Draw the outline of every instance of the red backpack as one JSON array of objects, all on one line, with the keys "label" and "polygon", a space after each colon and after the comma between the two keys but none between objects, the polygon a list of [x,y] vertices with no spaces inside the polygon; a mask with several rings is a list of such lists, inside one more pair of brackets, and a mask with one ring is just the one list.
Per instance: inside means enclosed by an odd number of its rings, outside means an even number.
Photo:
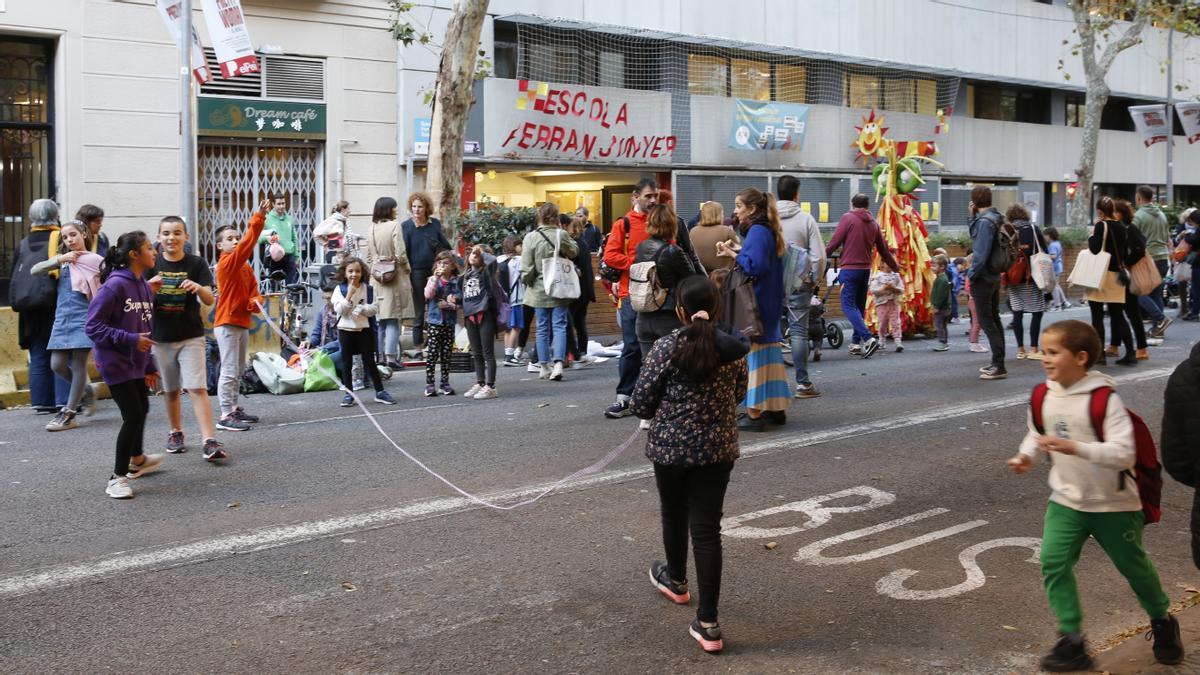
[{"label": "red backpack", "polygon": [[[1125,470],[1121,472],[1119,489],[1124,489],[1126,477],[1133,478],[1136,483],[1146,524],[1159,522],[1161,518],[1162,467],[1158,460],[1158,452],[1152,435],[1142,418],[1132,411],[1126,408],[1132,424],[1136,457],[1134,471]],[[1114,391],[1113,387],[1103,386],[1091,391],[1089,410],[1095,436],[1100,442],[1104,442],[1103,427],[1109,397]],[[1043,382],[1034,388],[1030,404],[1032,421],[1039,434],[1045,434],[1042,410],[1049,387]]]}]

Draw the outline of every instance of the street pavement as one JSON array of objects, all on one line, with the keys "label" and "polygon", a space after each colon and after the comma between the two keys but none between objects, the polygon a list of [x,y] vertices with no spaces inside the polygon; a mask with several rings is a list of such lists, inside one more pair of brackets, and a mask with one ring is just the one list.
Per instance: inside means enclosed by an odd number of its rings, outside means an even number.
[{"label": "street pavement", "polygon": [[[570,481],[533,504],[505,511],[480,506],[420,469],[385,440],[358,409],[338,408],[339,392],[279,397],[255,394],[245,405],[264,420],[249,433],[220,433],[232,457],[219,466],[202,461],[188,404],[183,405],[191,452],[167,458],[165,470],[131,482],[137,498],[118,502],[103,495],[119,418],[111,401],[74,431],[50,434],[29,410],[0,411],[0,669],[14,674],[55,671],[508,673],[827,672],[1029,673],[1054,640],[1054,624],[1043,595],[1036,553],[1048,490],[1045,467],[1017,477],[1004,467],[1023,435],[1027,393],[1041,378],[1040,362],[1017,361],[1010,331],[1009,380],[980,382],[975,371],[988,357],[966,351],[965,325],[953,325],[951,352],[931,353],[932,341],[910,341],[904,354],[881,353],[865,361],[829,348],[811,371],[822,397],[793,402],[785,427],[746,435],[726,498],[721,624],[727,640],[724,655],[706,656],[686,633],[693,607],[673,606],[650,586],[646,567],[662,557],[657,497],[642,437],[606,468]],[[424,372],[404,371],[387,383],[399,406],[366,405],[397,444],[463,490],[503,504],[519,503],[594,462],[638,432],[636,419],[604,420],[616,380],[616,361],[568,372],[562,383],[541,382],[523,369],[502,368],[495,401],[421,397]],[[1089,639],[1107,645],[1145,620],[1134,597],[1098,547],[1088,544],[1078,569]],[[1146,540],[1172,601],[1186,602],[1200,585],[1188,545],[1189,492],[1167,479],[1162,523],[1147,528]],[[1132,368],[1108,367],[1124,399],[1158,432],[1165,379],[1200,336],[1200,325],[1176,323],[1148,361]],[[167,430],[160,399],[153,399],[146,448],[158,452]],[[1051,320],[1087,317],[1079,309],[1047,314]],[[452,383],[464,390],[473,377],[455,374]]]}]

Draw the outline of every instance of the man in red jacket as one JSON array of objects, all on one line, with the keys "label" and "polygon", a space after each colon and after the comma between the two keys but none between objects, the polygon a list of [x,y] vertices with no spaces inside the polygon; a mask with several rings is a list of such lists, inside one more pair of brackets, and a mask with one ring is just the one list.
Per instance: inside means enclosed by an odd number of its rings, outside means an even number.
[{"label": "man in red jacket", "polygon": [[843,247],[840,264],[839,281],[842,286],[841,303],[843,313],[853,327],[853,339],[848,353],[868,358],[878,349],[878,341],[870,334],[864,319],[869,278],[874,255],[878,253],[884,262],[895,272],[899,272],[899,266],[890,252],[879,226],[867,208],[869,203],[866,194],[858,193],[851,199],[852,210],[843,215],[827,248],[827,255]]},{"label": "man in red jacket", "polygon": [[640,371],[643,356],[638,343],[636,331],[637,314],[628,300],[629,270],[633,263],[638,244],[649,237],[646,232],[646,214],[650,206],[657,203],[658,185],[653,179],[644,178],[636,184],[632,194],[632,208],[626,215],[614,222],[603,255],[603,261],[609,266],[622,272],[619,282],[613,289],[618,299],[618,311],[623,339],[623,346],[619,361],[619,378],[616,401],[605,409],[605,417],[615,419],[630,415],[630,399]]}]

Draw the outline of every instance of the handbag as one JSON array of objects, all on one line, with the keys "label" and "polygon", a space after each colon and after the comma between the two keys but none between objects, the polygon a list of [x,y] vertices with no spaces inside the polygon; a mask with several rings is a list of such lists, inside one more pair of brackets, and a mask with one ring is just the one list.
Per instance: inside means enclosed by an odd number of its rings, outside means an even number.
[{"label": "handbag", "polygon": [[1144,255],[1139,261],[1129,268],[1130,284],[1129,288],[1134,295],[1139,296],[1149,295],[1161,284],[1163,280],[1152,258],[1148,255]]},{"label": "handbag", "polygon": [[1124,303],[1126,296],[1126,287],[1120,282],[1117,272],[1105,270],[1100,287],[1096,289],[1088,289],[1083,297],[1089,302],[1108,303]]},{"label": "handbag", "polygon": [[[558,230],[558,235],[553,243],[554,249],[553,256],[541,259],[541,271],[544,291],[549,297],[557,299],[572,300],[578,299],[581,294],[581,290],[578,271],[572,260],[559,257],[561,241],[562,230]],[[550,239],[539,229],[538,233],[550,244]]]},{"label": "handbag", "polygon": [[316,350],[311,353],[308,365],[304,373],[304,383],[303,388],[304,392],[328,391],[338,389],[339,385],[336,380],[331,378],[331,374],[336,374],[334,363],[328,353],[323,350]]},{"label": "handbag", "polygon": [[[1100,252],[1094,254],[1088,249],[1084,249],[1077,255],[1075,264],[1068,279],[1068,283],[1074,286],[1079,286],[1089,289],[1097,290],[1101,288],[1109,271],[1108,267],[1111,260],[1111,255],[1103,249],[1107,238],[1107,223],[1105,223]],[[1115,279],[1115,273],[1112,273]]]},{"label": "handbag", "polygon": [[1180,262],[1175,265],[1173,277],[1176,283],[1190,282],[1193,274],[1192,265],[1186,262]]},{"label": "handbag", "polygon": [[1053,259],[1041,247],[1037,230],[1034,228],[1033,235],[1036,251],[1029,259],[1030,276],[1037,287],[1045,293],[1053,292],[1057,284],[1057,278],[1054,272]]},{"label": "handbag", "polygon": [[[389,285],[396,279],[396,264],[393,258],[392,260],[377,260],[371,267],[371,277],[376,281],[385,285]],[[378,245],[375,240],[375,236],[377,231],[373,223],[371,229],[372,243],[374,243],[377,251]]]},{"label": "handbag", "polygon": [[727,276],[722,294],[724,305],[723,325],[734,330],[737,330],[750,339],[763,335],[763,326],[752,279],[738,266],[734,265]]}]

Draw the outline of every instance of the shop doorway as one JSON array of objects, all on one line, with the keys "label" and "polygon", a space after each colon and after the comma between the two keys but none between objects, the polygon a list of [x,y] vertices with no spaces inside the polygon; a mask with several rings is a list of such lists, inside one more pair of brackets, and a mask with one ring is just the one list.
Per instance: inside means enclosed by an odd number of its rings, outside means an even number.
[{"label": "shop doorway", "polygon": [[[213,231],[219,226],[229,224],[244,228],[261,201],[274,191],[287,196],[289,212],[297,225],[300,247],[298,264],[301,270],[307,269],[316,256],[310,232],[324,217],[323,190],[323,144],[271,142],[235,142],[203,141],[198,146],[198,240],[197,253],[215,265],[217,256]],[[260,272],[260,254],[256,252],[254,263],[256,272]]]}]

